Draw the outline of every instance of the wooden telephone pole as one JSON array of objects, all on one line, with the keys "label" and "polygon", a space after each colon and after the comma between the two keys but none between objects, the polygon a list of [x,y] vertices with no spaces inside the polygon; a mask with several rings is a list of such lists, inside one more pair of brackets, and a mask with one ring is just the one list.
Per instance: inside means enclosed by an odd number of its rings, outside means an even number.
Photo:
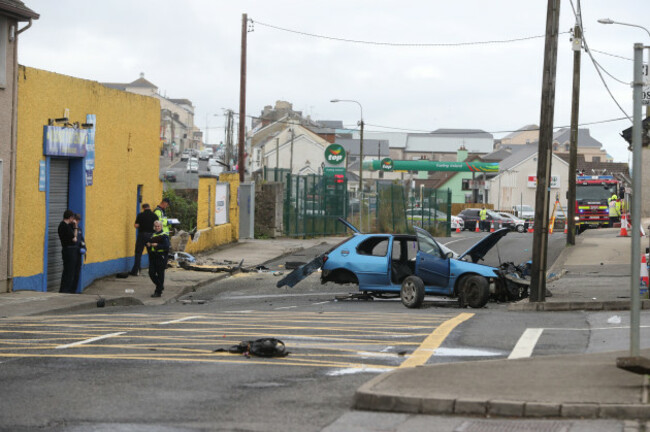
[{"label": "wooden telephone pole", "polygon": [[246,88],[246,58],[247,54],[246,50],[247,46],[247,14],[242,14],[241,52],[240,83],[239,125],[238,141],[238,170],[240,183],[244,183],[245,165],[244,155],[245,153],[245,147],[246,139],[245,134]]},{"label": "wooden telephone pole", "polygon": [[544,58],[539,142],[538,151],[537,184],[536,192],[533,249],[533,258],[530,291],[530,302],[545,302],[548,236],[548,221],[552,151],[556,67],[557,63],[557,50],[559,26],[560,0],[548,0],[546,36]]}]

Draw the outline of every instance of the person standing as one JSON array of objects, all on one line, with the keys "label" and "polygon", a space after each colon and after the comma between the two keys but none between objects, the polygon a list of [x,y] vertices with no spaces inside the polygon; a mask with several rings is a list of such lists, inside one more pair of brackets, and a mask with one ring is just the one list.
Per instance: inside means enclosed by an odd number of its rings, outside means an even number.
[{"label": "person standing", "polygon": [[137,235],[135,248],[134,263],[129,275],[137,276],[139,274],[141,267],[141,259],[144,247],[151,237],[154,231],[153,226],[154,221],[158,220],[158,216],[150,210],[150,205],[145,203],[146,204],[142,204],[142,212],[137,215],[134,226],[138,231]]},{"label": "person standing", "polygon": [[63,271],[61,277],[60,293],[75,293],[77,288],[74,285],[75,274],[77,263],[79,259],[79,253],[77,245],[77,234],[78,230],[75,223],[74,214],[72,210],[68,209],[63,213],[63,218],[58,227],[58,233],[62,248]]},{"label": "person standing", "polygon": [[77,232],[77,239],[76,243],[77,251],[77,258],[75,266],[74,278],[73,285],[75,292],[77,288],[80,278],[80,274],[84,259],[87,250],[86,246],[85,239],[81,225],[82,216],[76,212],[74,216],[75,225]]},{"label": "person standing", "polygon": [[163,231],[169,236],[169,226],[168,219],[166,213],[166,209],[170,206],[170,202],[169,198],[165,197],[156,208],[154,211],[154,213],[161,222]]},{"label": "person standing", "polygon": [[149,276],[155,286],[155,290],[151,297],[161,297],[164,287],[165,270],[167,265],[167,254],[169,250],[170,243],[168,235],[163,230],[162,223],[159,219],[153,222],[154,232],[152,236],[146,244],[149,251]]},{"label": "person standing", "polygon": [[480,230],[482,231],[486,231],[487,229],[486,225],[487,221],[487,211],[485,207],[483,206],[479,213],[480,219]]}]

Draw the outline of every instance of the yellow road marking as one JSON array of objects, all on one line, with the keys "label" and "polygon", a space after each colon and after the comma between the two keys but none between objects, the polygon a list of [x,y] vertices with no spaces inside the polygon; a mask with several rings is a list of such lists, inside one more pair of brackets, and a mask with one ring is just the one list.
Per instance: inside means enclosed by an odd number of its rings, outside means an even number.
[{"label": "yellow road marking", "polygon": [[445,322],[435,329],[420,345],[411,356],[398,367],[400,368],[419,366],[425,364],[437,348],[441,345],[444,340],[458,325],[474,316],[474,313],[463,313]]}]

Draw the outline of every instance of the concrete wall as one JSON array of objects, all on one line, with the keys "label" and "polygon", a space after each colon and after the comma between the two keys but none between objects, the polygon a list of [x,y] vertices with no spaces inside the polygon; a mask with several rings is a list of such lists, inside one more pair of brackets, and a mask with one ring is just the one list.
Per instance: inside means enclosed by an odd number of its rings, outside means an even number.
[{"label": "concrete wall", "polygon": [[209,250],[221,245],[238,241],[239,235],[239,208],[238,199],[239,177],[238,173],[224,173],[219,176],[219,183],[225,182],[229,184],[230,197],[229,200],[229,222],[221,225],[214,225],[215,207],[215,193],[217,182],[217,177],[203,176],[199,177],[197,220],[197,232],[192,240],[187,243],[185,247],[185,252],[193,254]]},{"label": "concrete wall", "polygon": [[12,193],[14,178],[11,172],[15,169],[14,160],[16,145],[15,129],[16,125],[16,102],[17,90],[16,81],[17,65],[16,61],[17,51],[17,39],[11,42],[8,37],[8,30],[11,25],[16,26],[16,21],[5,17],[6,25],[0,26],[1,36],[6,46],[5,66],[6,80],[5,86],[0,86],[0,143],[0,155],[1,167],[0,176],[2,183],[1,191],[2,195],[0,209],[0,292],[5,292],[11,289],[11,266],[12,255],[10,251],[13,234],[13,214],[14,198]]},{"label": "concrete wall", "polygon": [[255,236],[278,237],[282,235],[283,225],[283,205],[284,201],[283,184],[279,182],[272,182],[270,183],[256,184],[255,209]]},{"label": "concrete wall", "polygon": [[95,82],[21,66],[19,72],[18,119],[16,181],[16,214],[13,269],[14,277],[14,289],[46,290],[47,253],[47,192],[39,191],[39,160],[48,163],[50,157],[43,154],[43,126],[48,124],[48,119],[60,117],[68,110],[70,122],[86,123],[86,114],[96,114],[95,166],[91,185],[85,186],[83,178],[70,178],[81,196],[70,196],[71,210],[82,214],[88,252],[81,277],[81,285],[85,287],[98,277],[128,270],[132,265],[135,240],[134,221],[138,210],[137,195],[138,185],[142,185],[142,201],[154,205],[160,201],[162,194],[162,185],[159,179],[159,146],[160,102],[156,99],[109,88]]}]

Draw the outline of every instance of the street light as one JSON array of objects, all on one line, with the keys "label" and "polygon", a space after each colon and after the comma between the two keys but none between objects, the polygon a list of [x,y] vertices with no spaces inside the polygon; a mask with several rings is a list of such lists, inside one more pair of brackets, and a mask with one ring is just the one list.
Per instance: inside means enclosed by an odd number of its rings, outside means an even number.
[{"label": "street light", "polygon": [[644,27],[639,25],[615,21],[609,18],[604,18],[602,19],[598,19],[597,21],[602,24],[614,24],[623,25],[627,26],[640,28],[647,32],[650,37],[650,31]]},{"label": "street light", "polygon": [[360,157],[359,170],[359,186],[360,196],[359,217],[360,215],[359,229],[361,230],[362,223],[363,217],[363,134],[364,130],[363,109],[361,103],[355,100],[332,99],[330,103],[347,102],[356,103],[360,109],[360,120],[358,124],[360,127],[360,151],[359,159]]}]

